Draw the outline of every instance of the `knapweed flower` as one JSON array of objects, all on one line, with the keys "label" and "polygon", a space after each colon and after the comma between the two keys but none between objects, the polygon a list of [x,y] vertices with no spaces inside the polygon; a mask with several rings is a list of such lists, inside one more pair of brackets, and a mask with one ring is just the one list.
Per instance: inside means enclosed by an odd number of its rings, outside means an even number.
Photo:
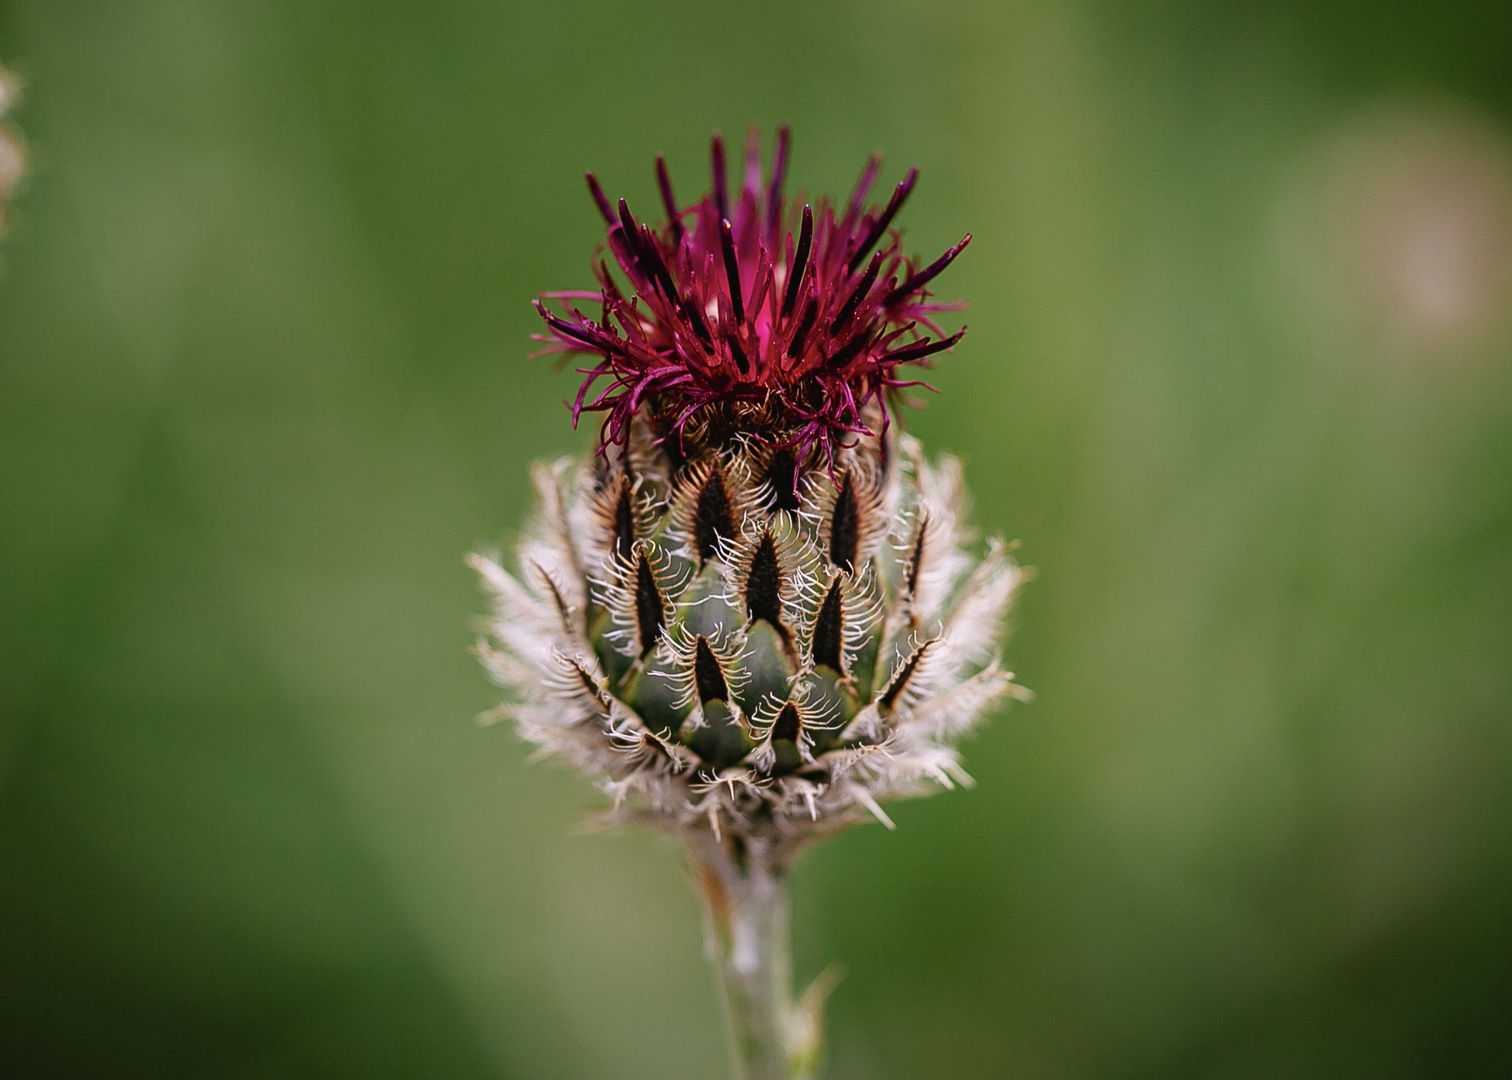
[{"label": "knapweed flower", "polygon": [[[544,351],[578,358],[583,379],[571,412],[602,414],[596,454],[535,467],[540,507],[518,547],[513,572],[489,556],[472,557],[495,606],[478,650],[492,677],[512,695],[498,715],[514,718],[525,738],[592,777],[609,798],[611,819],[645,821],[683,837],[696,861],[747,1076],[788,1076],[812,1067],[815,1018],[771,995],[764,942],[779,937],[781,878],[807,843],[870,816],[890,826],[883,802],[969,782],[953,744],[1016,687],[997,657],[1004,617],[1024,576],[999,540],[972,555],[960,465],[949,457],[931,462],[893,420],[915,373],[962,339],[940,329],[930,287],[969,242],[969,235],[929,263],[904,254],[894,220],[917,181],[912,169],[880,205],[868,202],[881,162],[873,157],[845,204],[790,202],[783,192],[790,139],[782,128],[766,178],[753,134],[738,192],[729,192],[722,140],[713,139],[712,191],[693,204],[679,204],[663,160],[656,168],[665,217],[655,227],[638,219],[623,199],[612,205],[591,173],[587,184],[607,227],[594,291],[547,293],[539,303]],[[750,1064],[767,1047],[767,1068]]]}]

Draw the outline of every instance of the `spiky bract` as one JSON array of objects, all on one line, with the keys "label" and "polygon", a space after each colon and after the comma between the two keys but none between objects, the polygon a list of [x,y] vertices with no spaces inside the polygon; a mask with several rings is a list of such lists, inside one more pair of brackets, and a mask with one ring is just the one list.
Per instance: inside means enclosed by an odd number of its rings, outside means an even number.
[{"label": "spiky bract", "polygon": [[980,561],[968,554],[960,469],[952,458],[930,463],[909,435],[864,439],[838,450],[833,468],[815,461],[799,472],[797,505],[788,508],[771,476],[773,454],[745,438],[706,448],[693,460],[675,460],[656,444],[650,425],[637,418],[628,444],[575,467],[569,460],[535,469],[540,507],[520,545],[514,574],[493,557],[473,557],[495,605],[480,652],[493,677],[514,696],[499,714],[515,717],[525,737],[594,777],[614,802],[614,815],[755,844],[774,856],[869,815],[887,821],[881,802],[967,781],[953,744],[999,699],[1018,690],[995,654],[1004,618],[1023,575],[1003,544],[992,541]]}]

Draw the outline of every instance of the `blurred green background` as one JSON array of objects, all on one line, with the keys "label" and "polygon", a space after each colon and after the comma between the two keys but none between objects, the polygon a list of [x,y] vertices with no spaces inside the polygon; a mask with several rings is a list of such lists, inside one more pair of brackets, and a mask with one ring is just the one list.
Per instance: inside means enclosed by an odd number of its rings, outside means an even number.
[{"label": "blurred green background", "polygon": [[966,751],[979,789],[896,807],[897,833],[862,827],[810,855],[795,881],[799,978],[839,960],[849,972],[832,1001],[831,1078],[1484,1077],[1512,1075],[1512,8],[1504,3],[727,3],[9,0],[0,4],[0,57],[30,83],[18,116],[37,166],[0,251],[0,1067],[4,1077],[711,1078],[726,1069],[721,1022],[678,855],[654,836],[581,834],[595,796],[564,770],[528,766],[512,732],[471,723],[496,697],[467,651],[480,599],[461,557],[522,521],[529,460],[587,446],[560,406],[573,382],[526,358],[537,290],[585,286],[598,222],[580,179],[585,167],[649,212],[657,151],[689,198],[703,185],[708,132],[792,122],[794,187],[844,194],[871,149],[924,174],[902,224],[929,257],[970,229],[977,239],[944,290],[971,300],[971,335],[936,373],[942,394],[908,421],[930,447],[964,454],[982,528],[1018,537],[1039,575],[1024,597],[1008,659],[1039,699],[998,718]]}]

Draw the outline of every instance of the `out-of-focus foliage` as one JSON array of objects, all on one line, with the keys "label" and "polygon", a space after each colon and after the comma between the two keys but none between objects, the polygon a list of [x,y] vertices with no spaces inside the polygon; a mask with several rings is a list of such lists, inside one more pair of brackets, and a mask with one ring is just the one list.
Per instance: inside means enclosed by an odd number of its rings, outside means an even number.
[{"label": "out-of-focus foliage", "polygon": [[536,290],[584,286],[599,225],[580,175],[654,206],[648,155],[661,150],[690,195],[701,181],[707,132],[792,122],[794,187],[843,193],[866,152],[883,149],[890,181],[917,162],[925,188],[904,222],[920,251],[976,234],[948,289],[972,300],[971,335],[936,375],[942,394],[909,421],[930,448],[964,454],[981,526],[1019,537],[1039,579],[1026,591],[1010,664],[1039,695],[966,748],[979,789],[897,809],[898,833],[861,828],[815,852],[798,873],[799,979],[838,959],[850,972],[832,999],[833,1078],[1495,1076],[1512,1070],[1512,66],[1512,10],[1504,4],[792,4],[235,3],[228,0],[14,0],[0,5],[0,59],[28,80],[14,118],[31,145],[32,171],[0,242],[0,1072],[8,1076],[707,1078],[724,1066],[723,1033],[676,855],[652,837],[576,834],[592,799],[571,775],[527,766],[512,734],[469,722],[494,699],[468,652],[478,597],[461,555],[522,521],[530,459],[583,447],[558,404],[576,382],[526,358]]}]

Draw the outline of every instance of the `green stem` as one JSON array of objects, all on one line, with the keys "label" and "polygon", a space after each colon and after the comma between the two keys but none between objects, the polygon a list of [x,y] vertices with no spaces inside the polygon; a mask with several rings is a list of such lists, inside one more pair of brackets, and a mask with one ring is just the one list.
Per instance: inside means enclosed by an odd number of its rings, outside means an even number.
[{"label": "green stem", "polygon": [[710,836],[689,843],[704,905],[706,951],[720,982],[732,1044],[735,1080],[808,1080],[815,1075],[820,1039],[817,1009],[807,1001],[802,1006],[793,1002],[787,868],[757,848],[747,848],[738,858]]}]

